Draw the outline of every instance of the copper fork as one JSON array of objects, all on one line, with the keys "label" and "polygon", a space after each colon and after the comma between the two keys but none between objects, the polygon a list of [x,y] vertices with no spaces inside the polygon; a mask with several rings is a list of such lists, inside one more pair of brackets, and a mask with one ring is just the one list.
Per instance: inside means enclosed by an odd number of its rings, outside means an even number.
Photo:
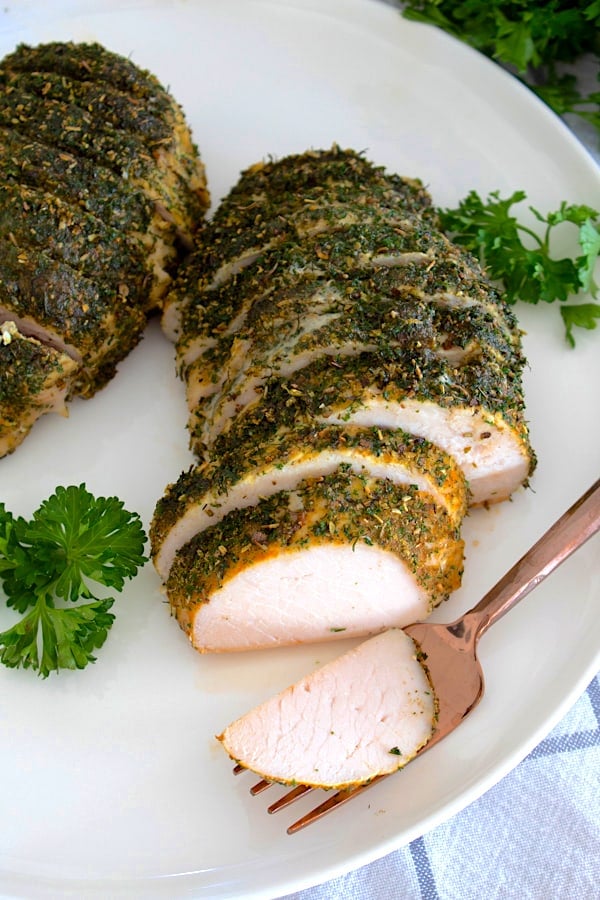
[{"label": "copper fork", "polygon": [[[476,706],[484,694],[484,677],[477,655],[478,640],[486,631],[600,529],[600,478],[548,530],[537,542],[473,608],[451,624],[417,623],[403,629],[415,641],[424,657],[439,705],[439,711],[435,729],[428,743],[419,751],[419,755],[432,747],[453,731]],[[286,832],[293,834],[355,797],[388,775],[379,775],[364,785],[338,791],[290,826]],[[314,788],[299,784],[267,808],[272,813],[283,809]],[[261,780],[249,790],[255,796],[271,786],[272,782]],[[234,769],[235,775],[247,770],[238,764]]]}]

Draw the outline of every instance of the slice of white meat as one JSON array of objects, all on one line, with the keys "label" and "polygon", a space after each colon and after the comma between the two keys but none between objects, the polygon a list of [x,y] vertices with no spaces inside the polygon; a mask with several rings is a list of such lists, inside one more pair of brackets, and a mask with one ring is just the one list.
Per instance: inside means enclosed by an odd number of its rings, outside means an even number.
[{"label": "slice of white meat", "polygon": [[[271,378],[243,417],[248,429],[257,431],[262,423],[270,421],[286,425],[296,422],[352,424],[383,429],[400,429],[437,445],[452,457],[462,470],[469,484],[471,504],[502,501],[528,480],[536,464],[525,419],[521,379],[521,363],[489,354],[487,359],[471,358],[457,366],[433,353],[379,353],[337,359],[321,358],[285,379]],[[198,433],[191,432],[192,445],[203,440],[206,423],[198,417]],[[228,430],[223,430],[216,448],[228,440]],[[230,420],[231,434],[235,434],[234,420]]]},{"label": "slice of white meat", "polygon": [[210,447],[221,432],[230,426],[229,421],[257,400],[267,380],[275,376],[288,379],[301,369],[325,356],[341,359],[376,353],[381,349],[388,353],[410,351],[417,366],[422,354],[432,354],[448,363],[451,370],[477,360],[480,366],[490,360],[492,366],[504,365],[507,359],[514,357],[518,341],[512,340],[481,308],[464,310],[441,308],[420,299],[403,297],[401,301],[377,287],[379,280],[375,276],[364,284],[354,281],[354,289],[347,295],[341,286],[319,284],[298,291],[297,296],[283,298],[277,293],[256,307],[246,329],[233,339],[220,341],[221,350],[204,357],[187,374],[187,397],[191,413],[189,429],[194,436],[191,448],[202,456],[202,445]]},{"label": "slice of white meat", "polygon": [[172,612],[196,649],[202,652],[236,651],[367,635],[422,619],[460,585],[463,562],[463,545],[458,529],[431,496],[410,485],[396,485],[389,481],[339,470],[329,476],[304,481],[292,491],[283,491],[261,501],[257,506],[231,511],[220,523],[201,532],[178,551],[165,586]]},{"label": "slice of white meat", "polygon": [[435,725],[437,706],[432,685],[412,639],[402,630],[392,629],[364,642],[253,709],[229,725],[217,738],[233,760],[267,780],[290,785],[301,784],[319,788],[346,788],[366,783],[379,775],[389,774],[405,766],[431,738]]},{"label": "slice of white meat", "polygon": [[492,413],[484,407],[463,406],[443,407],[433,402],[404,398],[398,403],[381,393],[373,393],[364,397],[361,408],[347,414],[347,410],[340,410],[327,417],[326,421],[347,422],[368,427],[376,422],[379,428],[403,429],[412,434],[422,436],[434,442],[460,463],[469,487],[472,506],[500,502],[507,499],[520,487],[526,483],[531,472],[534,459],[525,431],[497,412]]},{"label": "slice of white meat", "polygon": [[[184,471],[176,482],[169,486],[157,504],[150,531],[154,564],[164,582],[167,578],[174,558],[178,550],[198,533],[217,524],[232,510],[255,506],[263,499],[279,492],[294,490],[303,480],[330,475],[341,467],[360,475],[385,479],[397,485],[415,485],[433,498],[454,525],[459,525],[466,511],[469,496],[462,472],[453,459],[430,443],[404,433],[341,425],[318,427],[269,428],[264,422],[258,435],[245,431],[242,425],[230,438],[230,449],[218,454],[213,461]],[[239,446],[252,447],[252,451],[240,454]]]}]

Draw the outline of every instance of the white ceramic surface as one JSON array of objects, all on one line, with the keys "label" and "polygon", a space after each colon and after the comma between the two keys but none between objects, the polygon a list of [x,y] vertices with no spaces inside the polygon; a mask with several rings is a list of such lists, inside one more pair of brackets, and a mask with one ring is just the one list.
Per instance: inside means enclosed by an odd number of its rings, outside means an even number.
[{"label": "white ceramic surface", "polygon": [[[274,897],[326,879],[378,857],[416,837],[464,807],[509,771],[557,722],[598,669],[600,641],[598,543],[588,545],[482,640],[481,653],[489,687],[483,703],[457,733],[395,777],[373,788],[347,808],[292,838],[284,826],[312,804],[309,799],[291,812],[267,817],[265,800],[248,796],[249,779],[231,777],[231,765],[213,736],[234,717],[349,646],[347,642],[235,656],[201,657],[191,650],[167,610],[149,565],[117,600],[117,622],[95,666],[42,681],[27,672],[0,669],[0,897],[91,898]],[[22,2],[0,10],[0,54],[8,53],[18,41],[97,40],[153,70],[182,102],[205,160],[215,203],[236,179],[240,170],[260,158],[337,143],[360,150],[394,171],[423,178],[438,205],[451,204],[473,187],[479,191],[525,189],[531,202],[544,211],[566,199],[600,206],[599,171],[568,131],[539,101],[489,61],[434,29],[404,21],[396,11],[371,0],[167,0]],[[69,421],[47,417],[14,456],[0,461],[0,496],[15,513],[28,514],[58,485],[84,482],[96,493],[117,494],[148,523],[156,498],[191,460],[187,450],[183,391],[174,374],[171,347],[153,326],[112,383],[93,401],[73,403]],[[598,475],[600,351],[598,334],[581,332],[575,352],[566,347],[557,310],[518,308],[530,365],[525,384],[533,439],[541,461],[531,487],[501,507],[472,514],[465,524],[467,556],[464,586],[435,616],[441,621],[470,606]],[[0,606],[0,630],[14,621],[9,611]]]}]

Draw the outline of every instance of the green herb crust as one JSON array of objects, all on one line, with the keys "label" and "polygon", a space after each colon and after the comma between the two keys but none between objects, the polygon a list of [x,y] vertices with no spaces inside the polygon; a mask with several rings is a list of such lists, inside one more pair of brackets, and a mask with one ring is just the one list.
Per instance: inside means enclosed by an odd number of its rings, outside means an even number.
[{"label": "green herb crust", "polygon": [[274,291],[256,301],[249,311],[242,329],[223,338],[188,369],[186,376],[190,386],[203,379],[203,393],[211,398],[192,409],[192,428],[196,435],[200,418],[206,418],[203,441],[209,446],[222,429],[229,426],[229,419],[257,400],[265,383],[275,377],[294,377],[301,369],[326,355],[339,361],[369,352],[384,356],[403,351],[410,353],[416,362],[431,353],[457,369],[474,361],[518,368],[522,365],[518,332],[510,327],[512,317],[500,318],[483,305],[444,306],[396,289],[399,278],[396,271],[383,268],[361,278],[339,278]]},{"label": "green herb crust", "polygon": [[[242,332],[255,304],[263,302],[278,303],[281,290],[291,294],[305,283],[332,282],[342,286],[346,304],[354,292],[369,291],[369,282],[379,271],[379,284],[373,280],[373,292],[391,290],[397,298],[404,294],[442,305],[464,306],[477,304],[484,307],[508,333],[515,330],[514,315],[468,254],[455,247],[440,233],[432,231],[421,223],[404,221],[394,224],[370,214],[364,223],[349,225],[314,235],[293,237],[259,255],[255,261],[215,290],[201,291],[199,278],[193,279],[190,268],[186,273],[186,289],[192,297],[192,283],[195,284],[195,299],[184,306],[181,316],[182,332],[176,347],[182,377],[185,377],[185,364],[225,335]],[[254,318],[262,313],[260,304]]]},{"label": "green herb crust", "polygon": [[165,102],[163,108],[155,112],[150,101],[116,89],[111,83],[78,80],[54,71],[25,70],[11,67],[10,58],[5,58],[0,69],[0,82],[6,89],[16,86],[36,96],[78,106],[88,112],[96,119],[102,119],[113,128],[136,136],[151,148],[157,144],[173,142],[173,103]]},{"label": "green herb crust", "polygon": [[26,337],[19,333],[14,323],[6,322],[1,326],[0,345],[0,370],[2,374],[0,381],[0,456],[13,452],[26,436],[35,421],[42,415],[53,409],[64,410],[64,400],[71,379],[78,365],[66,354],[42,344],[34,339]]},{"label": "green herb crust", "polygon": [[18,248],[37,249],[50,257],[68,265],[85,276],[108,280],[112,284],[127,284],[130,301],[146,306],[146,283],[149,277],[146,249],[138,237],[106,225],[102,220],[79,207],[65,202],[48,193],[10,183],[0,185],[0,235],[11,240]]},{"label": "green herb crust", "polygon": [[[204,171],[199,169],[197,152],[186,127],[180,107],[163,91],[161,97],[168,102],[156,113],[152,111],[153,103],[147,98],[142,99],[116,90],[109,82],[101,84],[71,79],[67,76],[49,71],[35,71],[11,70],[5,59],[0,70],[0,83],[8,97],[14,96],[17,104],[22,94],[38,98],[47,110],[57,103],[56,109],[65,111],[65,136],[53,137],[56,143],[67,140],[69,131],[81,136],[82,142],[78,148],[95,159],[93,141],[87,144],[84,137],[90,132],[86,125],[88,121],[96,131],[100,122],[105,132],[101,146],[107,148],[109,164],[113,166],[123,158],[117,149],[123,147],[126,154],[131,147],[132,155],[129,165],[121,163],[121,169],[129,176],[136,173],[135,160],[144,146],[153,163],[159,163],[161,170],[172,170],[172,182],[174,189],[181,181],[181,191],[174,208],[180,207],[182,201],[189,202],[189,225],[192,226],[194,216],[201,218],[206,208],[208,197],[204,189],[196,193],[196,188],[205,188]],[[21,109],[19,120],[23,122]],[[22,106],[27,109],[27,100]],[[38,107],[33,103],[34,112]]]},{"label": "green herb crust", "polygon": [[121,292],[113,285],[101,283],[78,274],[72,268],[31,250],[18,248],[10,241],[0,239],[0,303],[10,314],[26,321],[34,322],[48,329],[48,333],[61,345],[72,349],[71,354],[82,361],[92,374],[95,367],[102,367],[110,360],[115,362],[129,352],[138,341],[146,324],[145,314],[136,306],[130,304],[126,291]]},{"label": "green herb crust", "polygon": [[3,60],[0,69],[0,121],[64,151],[83,156],[139,185],[154,200],[163,203],[170,219],[187,235],[191,235],[203,217],[209,203],[205,172],[180,107],[154,76],[97,44],[55,43],[32,48],[23,44]]},{"label": "green herb crust", "polygon": [[165,116],[171,108],[173,101],[155,75],[135,64],[124,56],[113,52],[98,43],[47,42],[36,46],[20,44],[15,51],[4,58],[3,67],[11,70],[25,72],[54,72],[76,80],[88,81],[111,86],[115,89],[130,94],[134,97],[148,101],[151,106],[155,108],[155,114]]},{"label": "green herb crust", "polygon": [[67,151],[109,168],[122,177],[126,176],[152,199],[160,203],[168,210],[181,228],[189,227],[195,215],[202,213],[191,200],[182,181],[170,169],[158,170],[153,156],[144,143],[136,137],[114,129],[102,122],[98,122],[91,114],[74,105],[35,96],[18,87],[6,88],[0,92],[0,124],[7,126],[13,125],[21,132],[55,147],[58,152]]},{"label": "green herb crust", "polygon": [[[33,190],[55,198],[55,202],[68,208],[68,215],[77,218],[77,211],[86,212],[105,223],[106,227],[122,233],[118,243],[130,242],[133,251],[137,243],[145,254],[145,266],[149,277],[145,281],[145,307],[150,310],[161,304],[171,276],[177,267],[180,253],[176,245],[178,233],[174,225],[165,220],[165,210],[140,188],[119,174],[91,161],[64,151],[58,151],[15,130],[0,127],[0,156],[3,160],[3,167],[0,171],[0,185],[14,186],[25,191]],[[107,252],[107,267],[110,263],[111,247],[103,241],[101,249]],[[137,252],[131,256],[131,267],[135,273]]]},{"label": "green herb crust", "polygon": [[143,234],[149,230],[155,213],[153,205],[142,193],[117,173],[106,167],[65,151],[58,152],[52,147],[11,127],[0,127],[0,153],[3,163],[0,173],[0,180],[38,189],[53,195],[64,202],[83,209],[106,222],[111,227],[123,229],[130,233]]},{"label": "green herb crust", "polygon": [[375,167],[360,155],[334,146],[331,150],[314,152],[285,158],[275,163],[261,163],[246,171],[218,207],[212,219],[197,236],[197,249],[170,292],[168,305],[176,307],[196,302],[198,291],[217,286],[261,253],[288,238],[342,227],[376,212],[391,219],[412,217],[418,214],[428,221],[435,222],[436,218],[429,196],[419,181],[385,174],[384,169]]},{"label": "green herb crust", "polygon": [[182,627],[190,632],[198,606],[209,601],[212,594],[241,570],[268,560],[270,556],[301,551],[306,547],[324,544],[354,544],[361,542],[378,547],[399,557],[428,594],[432,609],[460,584],[463,561],[463,542],[444,514],[429,496],[405,485],[399,486],[385,480],[363,477],[340,470],[334,474],[320,479],[306,481],[291,493],[285,492],[266,499],[257,507],[232,512],[217,525],[201,533],[178,552],[167,583],[167,594],[173,611]]},{"label": "green herb crust", "polygon": [[160,307],[169,283],[209,205],[205,173],[180,106],[155,77],[98,44],[54,43],[33,48],[23,44],[0,62],[0,297],[3,319],[14,320],[20,330],[60,352],[67,352],[78,365],[71,375],[68,394],[89,397],[113,377],[117,365],[140,340],[150,312]]},{"label": "green herb crust", "polygon": [[[321,357],[287,378],[270,377],[257,390],[257,399],[245,411],[243,420],[245,427],[268,428],[268,423],[289,424],[301,421],[325,421],[330,415],[345,421],[374,397],[399,404],[406,400],[434,403],[446,409],[467,407],[480,411],[491,419],[497,416],[516,431],[524,442],[528,441],[520,370],[514,368],[513,361],[491,352],[466,358],[463,365],[457,366],[428,350],[402,347],[389,347],[345,357]],[[211,423],[205,421],[205,411],[201,407],[189,417],[192,446],[199,455],[206,452],[206,436]],[[222,443],[217,443],[217,435],[211,435],[210,455],[222,453]],[[229,435],[224,428],[222,441],[227,444]]]},{"label": "green herb crust", "polygon": [[341,203],[356,199],[358,193],[367,196],[366,202],[370,203],[369,195],[380,201],[394,193],[400,197],[399,203],[408,215],[430,216],[434,222],[436,214],[429,195],[419,179],[405,178],[386,172],[383,166],[376,166],[359,153],[334,145],[328,150],[315,150],[287,156],[281,159],[256,163],[245,170],[215,213],[214,220],[225,225],[236,219],[244,210],[253,209],[261,203],[278,202],[289,205],[300,202],[316,202],[320,196]]},{"label": "green herb crust", "polygon": [[[249,428],[240,421],[210,461],[183,472],[177,481],[169,486],[157,503],[150,530],[150,537],[154,558],[158,555],[171,530],[187,515],[199,509],[206,516],[208,525],[222,517],[222,507],[230,502],[232,496],[239,496],[238,503],[247,504],[257,480],[263,477],[269,484],[261,486],[261,497],[276,490],[281,474],[289,482],[291,469],[296,468],[301,474],[303,465],[312,463],[321,464],[324,472],[329,464],[327,457],[346,461],[334,463],[367,473],[374,468],[391,473],[396,468],[398,482],[421,482],[427,485],[427,491],[445,512],[449,522],[459,526],[466,511],[468,498],[467,487],[461,471],[453,459],[431,443],[398,430],[393,431],[342,425],[294,424],[278,426],[268,421],[263,429],[257,424]],[[239,447],[245,447],[245,453],[239,453]]]}]

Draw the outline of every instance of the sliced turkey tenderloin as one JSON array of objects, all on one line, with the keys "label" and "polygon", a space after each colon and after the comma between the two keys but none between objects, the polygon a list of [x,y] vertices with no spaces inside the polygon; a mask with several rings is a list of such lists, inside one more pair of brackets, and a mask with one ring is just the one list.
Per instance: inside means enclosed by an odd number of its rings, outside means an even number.
[{"label": "sliced turkey tenderloin", "polygon": [[[59,149],[82,156],[116,171],[155,202],[162,205],[166,215],[186,239],[190,239],[208,205],[205,174],[180,107],[154,76],[124,58],[95,43],[65,43],[55,42],[32,47],[23,44],[2,60],[0,67],[0,122]],[[153,126],[163,125],[160,140],[144,139],[144,122],[151,111]],[[123,129],[125,111],[139,123],[137,128]],[[105,88],[104,102],[100,102],[99,85]],[[111,104],[109,97],[114,97],[121,91],[122,97]],[[115,121],[115,108],[120,105],[121,111]]]},{"label": "sliced turkey tenderloin", "polygon": [[[157,205],[114,171],[73,154],[55,149],[14,130],[0,127],[0,155],[3,165],[0,171],[0,182],[13,186],[18,190],[34,189],[54,197],[57,203],[64,203],[70,212],[79,208],[87,212],[121,234],[121,244],[125,238],[139,243],[145,253],[145,266],[148,276],[145,286],[144,307],[150,309],[160,304],[171,279],[171,271],[177,259],[174,228]],[[106,244],[93,246],[100,253]],[[136,265],[134,256],[131,264]]]},{"label": "sliced turkey tenderloin", "polygon": [[322,478],[305,480],[292,491],[283,491],[262,500],[257,506],[230,511],[219,523],[201,532],[177,552],[165,587],[174,614],[195,648],[205,652],[233,651],[370,634],[422,618],[459,586],[463,563],[463,544],[456,526],[432,497],[415,487],[340,469]]},{"label": "sliced turkey tenderloin", "polygon": [[268,380],[275,377],[288,379],[307,366],[325,356],[336,360],[370,354],[410,351],[417,366],[421,355],[431,353],[456,368],[476,360],[483,366],[488,359],[493,367],[518,357],[518,338],[512,331],[497,326],[495,318],[479,306],[456,309],[441,307],[404,293],[397,297],[384,272],[383,280],[376,277],[347,281],[310,284],[287,295],[277,292],[255,304],[239,337],[221,340],[218,347],[188,370],[186,392],[191,415],[189,428],[194,437],[193,448],[200,454],[202,445],[211,447],[219,433],[230,427],[230,419],[239,415],[258,398]]},{"label": "sliced turkey tenderloin", "polygon": [[[207,246],[191,257],[170,293],[183,292],[190,301],[180,309],[180,333],[176,343],[177,357],[180,366],[189,365],[217,340],[242,329],[255,302],[280,290],[289,289],[305,280],[350,277],[354,269],[369,269],[381,265],[425,268],[434,263],[436,246],[440,254],[448,250],[446,239],[403,217],[391,222],[383,213],[369,209],[356,214],[351,221],[337,217],[319,234],[305,234],[298,228],[286,228],[277,246],[265,245],[252,260],[253,265],[236,266],[226,280],[206,288],[202,288],[202,278],[212,267],[205,255],[217,252],[222,253],[223,240],[215,241],[212,222],[202,231],[201,242]],[[248,240],[248,233],[234,231],[231,239],[238,241]]]},{"label": "sliced turkey tenderloin", "polygon": [[391,629],[364,642],[253,709],[229,725],[217,738],[233,760],[267,780],[289,785],[301,784],[319,788],[348,788],[368,782],[377,776],[391,773],[405,766],[431,738],[435,726],[437,703],[425,666],[412,639],[400,629]]},{"label": "sliced turkey tenderloin", "polygon": [[[225,446],[219,448],[211,461],[183,472],[177,481],[169,486],[157,504],[150,530],[154,566],[165,582],[178,550],[200,532],[219,523],[232,510],[255,506],[263,499],[281,491],[292,491],[305,479],[330,475],[342,466],[359,475],[386,479],[396,485],[415,485],[437,503],[454,526],[459,527],[467,508],[468,496],[462,471],[450,457],[428,442],[404,433],[343,426],[294,426],[280,428],[264,423],[254,430],[241,420]],[[240,454],[239,447],[247,448]]]},{"label": "sliced turkey tenderloin", "polygon": [[400,221],[419,215],[427,216],[429,221],[436,221],[429,196],[419,181],[386,174],[382,167],[375,167],[359,154],[334,147],[329,151],[318,151],[287,157],[273,163],[260,163],[247,170],[216,210],[213,218],[199,237],[199,247],[190,260],[185,273],[172,287],[164,307],[162,326],[166,335],[174,342],[190,328],[181,320],[189,304],[204,303],[200,296],[218,288],[246,267],[256,263],[263,253],[289,238],[335,230],[366,220],[373,213]]},{"label": "sliced turkey tenderloin", "polygon": [[[466,476],[474,504],[503,500],[528,479],[535,465],[535,457],[529,441],[524,409],[519,363],[490,354],[482,361],[475,356],[456,366],[450,360],[430,352],[418,354],[392,349],[388,351],[337,359],[321,358],[285,379],[275,377],[266,382],[256,401],[244,414],[245,428],[258,431],[269,422],[283,426],[301,422],[348,423],[393,430],[398,428],[431,441],[453,457]],[[200,452],[205,421],[198,419],[199,433],[190,435]],[[228,432],[223,430],[218,453],[228,440]]]},{"label": "sliced turkey tenderloin", "polygon": [[64,352],[81,364],[76,378],[71,387],[73,392],[89,397],[113,376],[116,365],[140,339],[146,323],[145,312],[129,300],[127,293],[121,294],[118,285],[102,282],[80,275],[71,267],[50,258],[39,251],[15,247],[10,240],[0,238],[0,320],[11,320],[16,322],[20,331]]},{"label": "sliced turkey tenderloin", "polygon": [[7,238],[18,248],[42,250],[49,257],[72,267],[85,276],[127,286],[129,301],[144,306],[147,301],[146,295],[151,274],[147,262],[145,247],[138,236],[107,225],[98,217],[75,205],[64,201],[47,192],[12,182],[3,183],[0,179],[0,236]]},{"label": "sliced turkey tenderloin", "polygon": [[[410,344],[436,350],[455,362],[480,351],[483,346],[517,362],[520,339],[513,313],[468,259],[449,250],[446,240],[410,225],[403,231],[381,224],[377,229],[349,228],[343,232],[305,241],[289,241],[266,255],[257,271],[249,270],[233,280],[206,303],[190,307],[184,316],[185,334],[177,344],[178,370],[185,382],[188,405],[194,415],[200,399],[215,395],[209,406],[197,412],[209,420],[208,431],[219,432],[212,410],[225,402],[221,422],[253,400],[253,392],[267,374],[279,371],[288,376],[305,364],[299,351],[294,356],[290,342],[308,336],[296,347],[308,362],[319,354],[319,343],[310,336],[324,325],[320,340],[324,352],[331,356],[356,354],[378,343]],[[406,247],[429,247],[422,259],[406,261],[400,268],[390,262],[407,256]],[[254,370],[254,382],[246,384],[244,397],[236,383],[241,369]],[[386,264],[371,265],[386,244]],[[346,333],[336,347],[335,331],[341,327]],[[199,437],[195,421],[191,421],[194,447]],[[442,323],[431,328],[433,315]],[[443,316],[448,320],[445,334]]]},{"label": "sliced turkey tenderloin", "polygon": [[[204,171],[180,106],[152,75],[97,44],[52,43],[33,48],[22,44],[0,64],[0,322],[13,322],[23,337],[45,344],[48,358],[67,353],[74,361],[65,395],[90,397],[114,375],[117,365],[141,338],[150,311],[160,305],[164,292],[209,203]],[[20,442],[22,430],[16,425],[15,443]]]}]

